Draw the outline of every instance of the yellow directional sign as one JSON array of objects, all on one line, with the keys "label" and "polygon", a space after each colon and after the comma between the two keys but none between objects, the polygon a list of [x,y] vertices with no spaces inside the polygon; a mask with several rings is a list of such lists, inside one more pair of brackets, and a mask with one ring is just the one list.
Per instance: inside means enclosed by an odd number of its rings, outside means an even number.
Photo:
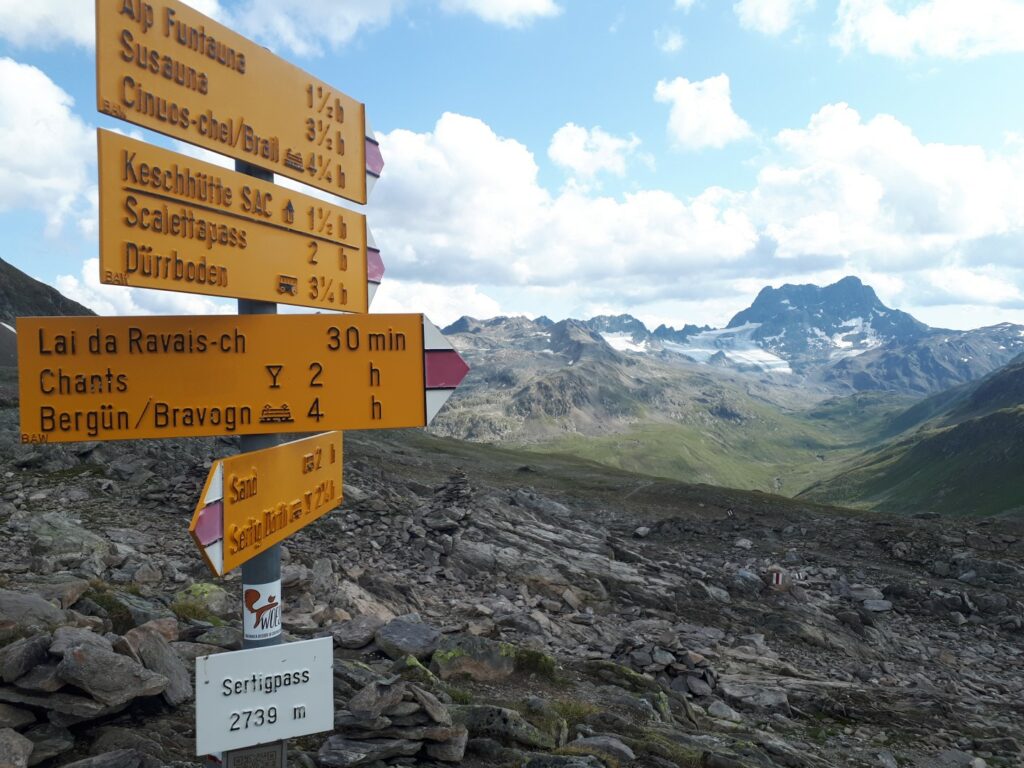
[{"label": "yellow directional sign", "polygon": [[342,502],[342,433],[335,431],[216,461],[212,466],[193,516],[189,531],[207,564],[216,576],[223,575],[337,507]]},{"label": "yellow directional sign", "polygon": [[[99,132],[100,278],[103,283],[255,300],[365,313],[376,282],[368,281],[366,217],[278,186],[103,130]],[[370,257],[380,263],[375,249]]]},{"label": "yellow directional sign", "polygon": [[278,57],[266,49],[176,0],[96,0],[97,104],[101,112],[250,163],[365,205],[367,201],[365,106]]},{"label": "yellow directional sign", "polygon": [[294,315],[17,318],[22,441],[48,442],[270,433],[306,433],[332,429],[363,429],[425,426],[423,315],[315,315]]}]

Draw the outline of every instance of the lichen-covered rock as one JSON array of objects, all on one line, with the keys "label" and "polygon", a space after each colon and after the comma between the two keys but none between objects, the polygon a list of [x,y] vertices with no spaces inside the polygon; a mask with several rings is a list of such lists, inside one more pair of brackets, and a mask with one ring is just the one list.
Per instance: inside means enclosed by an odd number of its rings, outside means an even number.
[{"label": "lichen-covered rock", "polygon": [[218,585],[205,582],[198,582],[176,594],[174,605],[204,611],[220,618],[233,618],[241,609],[237,599],[231,597],[228,592]]},{"label": "lichen-covered rock", "polygon": [[444,637],[431,657],[431,670],[444,681],[464,677],[480,682],[495,682],[504,680],[511,676],[515,670],[515,647],[484,638],[460,635]]},{"label": "lichen-covered rock", "polygon": [[453,722],[458,725],[464,725],[468,730],[471,738],[486,737],[496,739],[505,743],[514,743],[535,748],[552,749],[556,746],[553,737],[543,732],[529,722],[517,711],[490,705],[464,705],[451,708]]}]

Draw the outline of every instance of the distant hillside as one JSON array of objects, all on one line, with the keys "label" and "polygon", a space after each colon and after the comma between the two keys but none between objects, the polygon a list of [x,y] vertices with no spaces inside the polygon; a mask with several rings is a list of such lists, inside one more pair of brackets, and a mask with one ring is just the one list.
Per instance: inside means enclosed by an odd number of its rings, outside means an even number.
[{"label": "distant hillside", "polygon": [[17,352],[16,335],[13,328],[5,323],[0,323],[0,367],[8,366],[16,366],[17,362]]},{"label": "distant hillside", "polygon": [[897,512],[931,511],[959,515],[1024,515],[1024,392],[1024,359],[1020,358],[983,379],[920,402],[892,420],[903,432],[892,441],[859,456],[833,477],[815,484],[799,495],[811,499]]},{"label": "distant hillside", "polygon": [[819,373],[820,378],[827,386],[855,391],[886,390],[923,394],[936,393],[974,381],[1005,364],[1024,350],[1024,327],[1008,323],[966,331],[948,331],[932,329],[925,336],[867,351],[860,355],[844,358]]},{"label": "distant hillside", "polygon": [[791,493],[836,470],[842,461],[872,442],[892,415],[907,407],[908,398],[884,392],[858,395],[808,415],[806,408],[829,395],[824,389],[808,390],[796,376],[771,376],[752,365],[749,371],[698,364],[687,356],[668,353],[631,353],[620,340],[636,328],[632,318],[598,318],[596,323],[533,321],[519,317],[478,321],[466,317],[444,330],[471,365],[471,373],[431,428],[434,433],[478,441],[529,446],[532,450],[571,454],[632,471],[732,487]]},{"label": "distant hillside", "polygon": [[0,321],[14,327],[18,316],[57,316],[94,315],[95,313],[82,305],[64,296],[57,290],[29,276],[0,258]]}]

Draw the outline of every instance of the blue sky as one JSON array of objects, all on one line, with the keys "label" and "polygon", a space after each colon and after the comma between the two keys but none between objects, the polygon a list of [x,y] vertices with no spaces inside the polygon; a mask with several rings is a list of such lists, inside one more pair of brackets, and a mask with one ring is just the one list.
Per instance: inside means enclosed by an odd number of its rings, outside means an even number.
[{"label": "blue sky", "polygon": [[[388,165],[365,210],[388,269],[374,311],[424,311],[443,324],[461,315],[544,314],[556,318],[628,311],[649,323],[722,325],[766,284],[828,282],[853,273],[875,286],[883,300],[935,325],[963,328],[1024,319],[1024,103],[1017,93],[1024,69],[1024,1],[1011,0],[646,0],[196,0],[192,4],[365,103]],[[232,304],[194,296],[98,286],[96,276],[95,127],[118,128],[173,149],[209,156],[95,113],[92,2],[85,0],[0,1],[0,257],[104,313],[229,311]]]}]

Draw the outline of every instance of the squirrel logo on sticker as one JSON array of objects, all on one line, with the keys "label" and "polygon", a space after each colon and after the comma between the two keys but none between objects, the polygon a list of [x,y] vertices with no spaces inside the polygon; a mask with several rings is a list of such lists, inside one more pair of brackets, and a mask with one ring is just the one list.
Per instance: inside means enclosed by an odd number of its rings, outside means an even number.
[{"label": "squirrel logo on sticker", "polygon": [[280,605],[273,594],[269,596],[265,605],[257,607],[261,597],[260,591],[255,589],[247,589],[244,593],[244,603],[247,610],[254,617],[253,628],[268,629],[276,625],[277,610]]}]

